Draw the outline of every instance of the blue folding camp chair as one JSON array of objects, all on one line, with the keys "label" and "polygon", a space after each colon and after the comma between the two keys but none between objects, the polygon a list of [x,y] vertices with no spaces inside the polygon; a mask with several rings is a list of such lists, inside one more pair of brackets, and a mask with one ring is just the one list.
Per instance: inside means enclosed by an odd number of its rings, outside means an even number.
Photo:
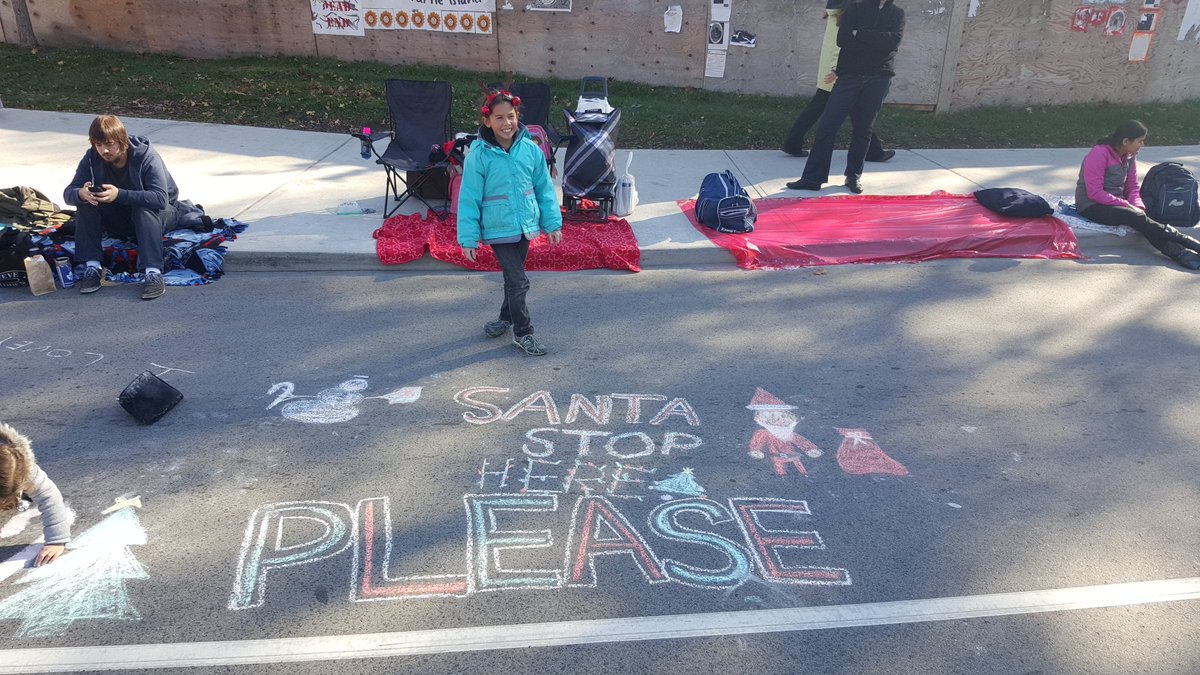
[{"label": "blue folding camp chair", "polygon": [[[442,175],[449,163],[448,158],[432,159],[430,153],[438,150],[450,138],[451,120],[452,86],[447,82],[390,79],[386,81],[385,91],[393,130],[366,135],[357,132],[350,134],[364,143],[376,157],[376,162],[384,167],[387,181],[383,216],[388,219],[411,197],[415,197],[439,218],[444,218],[449,209],[449,196],[444,197],[442,209],[435,208],[422,193],[422,186],[435,176]],[[377,151],[373,143],[384,138],[390,138],[389,144],[381,156]],[[395,201],[389,210],[389,200]]]}]

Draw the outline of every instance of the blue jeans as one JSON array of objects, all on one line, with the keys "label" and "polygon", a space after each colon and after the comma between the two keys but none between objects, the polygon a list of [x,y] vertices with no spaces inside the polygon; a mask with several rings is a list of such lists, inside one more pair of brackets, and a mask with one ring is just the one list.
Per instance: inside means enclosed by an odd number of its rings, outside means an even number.
[{"label": "blue jeans", "polygon": [[514,337],[519,338],[534,332],[526,302],[526,296],[529,289],[529,282],[525,270],[525,265],[530,243],[529,239],[523,237],[519,242],[508,244],[492,244],[491,246],[502,271],[504,282],[504,300],[500,309],[499,320],[511,322]]},{"label": "blue jeans", "polygon": [[163,234],[177,225],[178,215],[174,205],[170,204],[162,211],[131,207],[111,203],[93,206],[82,202],[76,209],[75,247],[76,262],[99,261],[103,264],[102,238],[106,232],[112,237],[124,239],[136,239],[138,267],[143,271],[149,266],[163,270]]},{"label": "blue jeans", "polygon": [[824,183],[828,181],[832,153],[837,133],[846,118],[850,118],[853,132],[848,154],[845,177],[858,179],[862,175],[865,158],[871,141],[875,119],[890,89],[891,75],[846,75],[837,78],[824,111],[818,123],[816,135],[803,173],[802,178],[817,183]]}]

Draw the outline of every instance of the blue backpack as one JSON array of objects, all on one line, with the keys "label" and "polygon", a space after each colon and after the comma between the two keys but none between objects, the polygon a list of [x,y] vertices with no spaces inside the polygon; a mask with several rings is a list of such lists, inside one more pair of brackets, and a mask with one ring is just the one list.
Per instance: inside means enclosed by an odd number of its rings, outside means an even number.
[{"label": "blue backpack", "polygon": [[757,215],[756,207],[738,181],[729,170],[718,173],[709,173],[704,178],[694,207],[696,218],[703,224],[721,233],[748,233],[753,231]]}]

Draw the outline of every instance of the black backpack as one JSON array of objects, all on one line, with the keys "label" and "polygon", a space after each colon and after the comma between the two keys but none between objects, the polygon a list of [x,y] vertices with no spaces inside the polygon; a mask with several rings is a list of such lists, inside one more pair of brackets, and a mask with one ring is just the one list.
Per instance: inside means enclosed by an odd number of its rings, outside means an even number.
[{"label": "black backpack", "polygon": [[694,208],[697,219],[703,224],[719,232],[726,233],[752,233],[757,217],[756,207],[731,171],[726,171],[719,173],[710,173],[704,177]]},{"label": "black backpack", "polygon": [[21,286],[27,286],[27,276],[24,265],[24,260],[29,254],[29,250],[34,247],[31,237],[27,232],[0,224],[0,287]]},{"label": "black backpack", "polygon": [[1200,223],[1200,190],[1195,176],[1182,164],[1174,162],[1166,162],[1155,165],[1148,171],[1141,185],[1141,195],[1146,207],[1146,214],[1155,221],[1179,227],[1192,227]]}]

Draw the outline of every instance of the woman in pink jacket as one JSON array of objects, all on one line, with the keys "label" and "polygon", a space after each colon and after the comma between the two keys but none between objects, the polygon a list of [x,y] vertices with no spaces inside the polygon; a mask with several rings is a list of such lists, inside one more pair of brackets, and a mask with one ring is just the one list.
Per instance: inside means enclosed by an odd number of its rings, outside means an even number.
[{"label": "woman in pink jacket", "polygon": [[1158,222],[1147,216],[1140,194],[1136,161],[1136,154],[1145,144],[1147,129],[1140,121],[1131,120],[1121,124],[1109,137],[1100,139],[1083,160],[1076,188],[1076,209],[1086,219],[1105,225],[1126,225],[1140,232],[1159,251],[1189,270],[1200,270],[1200,241],[1181,232],[1172,226]]}]

